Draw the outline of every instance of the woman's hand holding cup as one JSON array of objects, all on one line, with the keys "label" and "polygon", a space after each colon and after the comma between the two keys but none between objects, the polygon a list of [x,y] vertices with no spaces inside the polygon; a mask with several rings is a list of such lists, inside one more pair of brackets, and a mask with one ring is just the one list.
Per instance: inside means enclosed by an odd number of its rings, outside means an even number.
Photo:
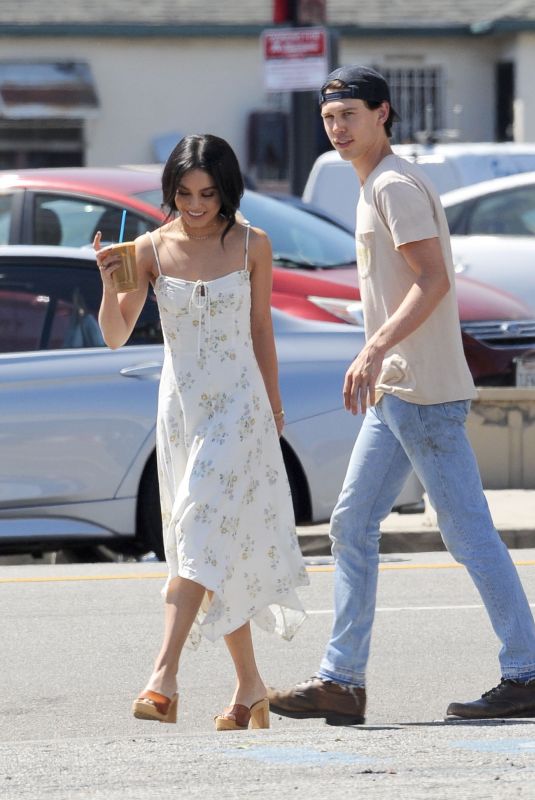
[{"label": "woman's hand holding cup", "polygon": [[112,274],[117,268],[121,266],[121,260],[116,254],[115,256],[105,248],[101,248],[101,232],[97,230],[93,243],[93,247],[96,253],[96,259],[102,281],[105,289],[112,292],[118,293],[112,278]]},{"label": "woman's hand holding cup", "polygon": [[117,293],[127,292],[137,289],[138,284],[134,242],[125,242],[101,248],[101,232],[98,231],[94,239],[93,246],[97,255],[97,262],[105,289]]}]

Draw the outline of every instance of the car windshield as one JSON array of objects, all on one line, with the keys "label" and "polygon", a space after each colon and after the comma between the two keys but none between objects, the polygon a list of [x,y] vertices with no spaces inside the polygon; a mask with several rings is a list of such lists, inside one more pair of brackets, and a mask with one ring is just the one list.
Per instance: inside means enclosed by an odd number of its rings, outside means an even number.
[{"label": "car windshield", "polygon": [[[264,195],[246,190],[240,208],[242,214],[251,224],[264,230],[270,237],[273,249],[273,261],[286,266],[295,266],[313,268],[329,268],[355,263],[355,243],[352,235],[333,224],[312,214],[283,202]],[[159,208],[161,201],[161,190],[151,190],[136,194],[138,198]]]}]

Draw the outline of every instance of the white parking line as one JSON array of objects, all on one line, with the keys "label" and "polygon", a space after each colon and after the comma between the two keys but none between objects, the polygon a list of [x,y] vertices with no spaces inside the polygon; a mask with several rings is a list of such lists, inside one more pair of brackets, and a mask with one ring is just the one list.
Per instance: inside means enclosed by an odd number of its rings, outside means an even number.
[{"label": "white parking line", "polygon": [[[483,604],[467,604],[465,605],[424,606],[385,607],[377,607],[375,612],[392,612],[415,611],[439,611],[484,609]],[[307,615],[329,615],[334,613],[334,609],[322,609],[318,610],[307,610]],[[530,603],[530,607],[535,608],[535,603]]]}]

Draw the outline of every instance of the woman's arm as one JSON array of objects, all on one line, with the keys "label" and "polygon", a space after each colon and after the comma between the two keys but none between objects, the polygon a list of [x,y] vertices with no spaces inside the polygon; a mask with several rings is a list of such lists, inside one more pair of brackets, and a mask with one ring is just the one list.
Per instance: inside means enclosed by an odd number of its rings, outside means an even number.
[{"label": "woman's arm", "polygon": [[120,265],[120,259],[104,252],[100,255],[100,231],[94,238],[93,246],[97,254],[97,262],[103,284],[103,293],[98,320],[106,344],[113,350],[125,344],[132,332],[146,300],[153,260],[152,246],[147,234],[136,239],[136,263],[138,275],[138,288],[134,291],[118,294],[113,283],[112,274]]},{"label": "woman's arm", "polygon": [[271,314],[272,270],[272,253],[271,244],[266,234],[259,229],[251,228],[249,255],[251,278],[251,329],[254,352],[265,384],[268,396],[273,412],[279,435],[283,432],[284,418],[282,412],[282,404],[279,387],[277,358],[276,353]]}]

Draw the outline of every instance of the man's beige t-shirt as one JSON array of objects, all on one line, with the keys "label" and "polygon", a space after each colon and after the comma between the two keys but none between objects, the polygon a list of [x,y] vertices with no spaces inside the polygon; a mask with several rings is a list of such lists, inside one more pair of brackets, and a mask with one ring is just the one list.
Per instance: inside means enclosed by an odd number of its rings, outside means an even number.
[{"label": "man's beige t-shirt", "polygon": [[376,403],[383,393],[393,394],[407,401],[420,404],[431,404],[475,398],[477,394],[463,351],[455,287],[455,277],[447,221],[437,192],[420,168],[393,154],[385,157],[370,175],[361,189],[357,210],[357,262],[366,336],[372,336],[397,309],[414,283],[415,274],[398,250],[401,245],[434,237],[439,237],[450,281],[449,291],[424,323],[386,354],[376,386]]}]

